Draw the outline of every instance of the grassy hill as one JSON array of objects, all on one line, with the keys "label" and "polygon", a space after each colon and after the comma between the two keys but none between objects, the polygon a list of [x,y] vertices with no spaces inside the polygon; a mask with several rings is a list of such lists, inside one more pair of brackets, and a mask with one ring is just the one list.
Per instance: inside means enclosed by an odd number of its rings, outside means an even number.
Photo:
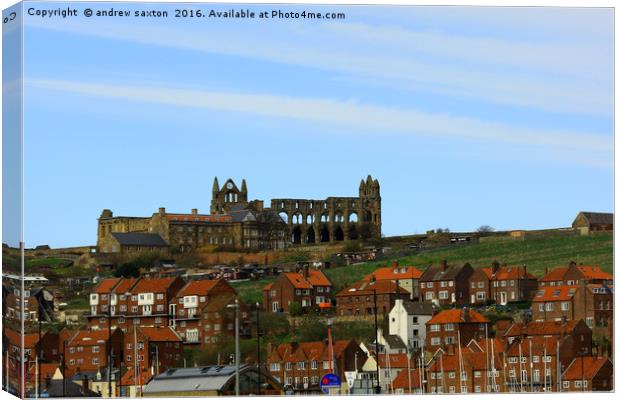
[{"label": "grassy hill", "polygon": [[[511,265],[527,265],[528,271],[539,277],[544,275],[545,268],[552,269],[558,266],[567,265],[571,260],[586,265],[599,265],[604,271],[613,272],[613,236],[610,232],[586,236],[552,237],[488,243],[479,243],[413,253],[404,257],[382,259],[377,261],[326,270],[325,273],[332,282],[337,290],[358,280],[378,267],[391,265],[395,261],[402,265],[414,265],[423,271],[428,265],[437,263],[444,259],[450,264],[455,264],[468,262],[475,268],[489,266],[494,260]],[[245,302],[262,302],[262,288],[274,278],[257,281],[241,282],[233,284]]]}]

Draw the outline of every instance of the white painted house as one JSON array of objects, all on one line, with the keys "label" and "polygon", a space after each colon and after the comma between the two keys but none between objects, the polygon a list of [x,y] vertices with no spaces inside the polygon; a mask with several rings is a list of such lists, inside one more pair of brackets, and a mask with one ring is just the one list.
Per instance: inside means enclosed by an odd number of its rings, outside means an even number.
[{"label": "white painted house", "polygon": [[398,336],[410,349],[414,350],[420,348],[425,341],[426,333],[426,329],[425,325],[432,317],[436,307],[431,303],[424,303],[405,301],[401,299],[397,299],[394,306],[389,313],[389,334]]}]

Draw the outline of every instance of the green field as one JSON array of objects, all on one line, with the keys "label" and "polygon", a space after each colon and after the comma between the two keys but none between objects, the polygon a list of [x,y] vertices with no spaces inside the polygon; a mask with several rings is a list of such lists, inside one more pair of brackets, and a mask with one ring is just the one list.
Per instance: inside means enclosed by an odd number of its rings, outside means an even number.
[{"label": "green field", "polygon": [[[610,232],[586,236],[552,237],[488,243],[479,243],[468,245],[457,245],[453,247],[414,253],[407,256],[396,258],[388,258],[377,261],[326,270],[325,273],[334,285],[337,291],[343,287],[357,281],[378,267],[390,265],[396,260],[402,265],[413,265],[424,271],[429,264],[436,264],[445,258],[450,265],[468,262],[475,268],[489,266],[495,260],[503,264],[514,265],[527,265],[528,271],[539,277],[544,275],[545,268],[553,269],[558,266],[566,265],[571,261],[586,265],[599,265],[604,271],[613,272],[613,236]],[[262,301],[262,288],[274,278],[257,281],[241,282],[233,284],[244,301],[249,302]]]}]

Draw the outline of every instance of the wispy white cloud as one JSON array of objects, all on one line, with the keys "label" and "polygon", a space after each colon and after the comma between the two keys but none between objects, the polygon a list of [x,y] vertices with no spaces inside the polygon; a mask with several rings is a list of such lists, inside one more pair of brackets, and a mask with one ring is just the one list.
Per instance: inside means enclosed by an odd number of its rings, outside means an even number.
[{"label": "wispy white cloud", "polygon": [[291,97],[270,95],[181,89],[159,86],[122,85],[38,79],[28,79],[26,84],[37,88],[117,100],[151,103],[191,108],[199,108],[269,117],[302,120],[306,122],[325,123],[336,127],[341,126],[361,128],[366,131],[384,133],[421,135],[442,138],[455,138],[529,147],[549,152],[550,158],[569,156],[560,161],[607,168],[611,165],[612,141],[610,137],[598,134],[543,130],[531,130],[470,118],[454,116],[448,113],[429,113],[414,109],[398,108],[333,99]]},{"label": "wispy white cloud", "polygon": [[605,46],[582,46],[530,43],[489,38],[464,38],[453,36],[410,31],[396,26],[378,27],[352,23],[315,25],[310,28],[285,25],[269,32],[215,28],[209,32],[168,26],[111,23],[105,22],[63,24],[29,19],[27,23],[32,26],[137,43],[242,57],[319,69],[376,81],[380,80],[401,88],[502,104],[556,112],[588,114],[610,116],[612,111],[611,68],[605,56]]}]

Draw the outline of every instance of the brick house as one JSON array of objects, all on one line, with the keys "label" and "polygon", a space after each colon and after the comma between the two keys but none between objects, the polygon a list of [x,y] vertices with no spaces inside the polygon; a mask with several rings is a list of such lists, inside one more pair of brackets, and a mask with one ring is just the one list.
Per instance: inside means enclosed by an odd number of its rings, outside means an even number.
[{"label": "brick house", "polygon": [[544,276],[539,279],[539,287],[553,286],[576,285],[587,283],[613,285],[613,275],[604,271],[603,272],[599,266],[592,266],[578,265],[574,262],[570,262],[568,266],[562,267],[558,267],[550,271],[546,270]]},{"label": "brick house", "polygon": [[320,378],[326,374],[332,372],[340,377],[342,382],[346,382],[344,371],[356,371],[355,360],[360,367],[366,360],[366,355],[354,340],[338,340],[333,342],[333,362],[330,368],[328,344],[326,340],[317,342],[289,343],[270,346],[268,360],[267,360],[269,371],[283,386],[290,386],[295,392],[314,393],[320,393]]},{"label": "brick house", "polygon": [[499,392],[503,390],[502,374],[503,368],[502,360],[498,354],[494,354],[493,362],[491,362],[492,355],[482,352],[474,352],[464,348],[459,352],[457,348],[451,347],[445,351],[441,349],[437,350],[428,364],[426,374],[426,392],[431,393],[484,393]]},{"label": "brick house", "polygon": [[564,319],[575,320],[583,319],[589,327],[606,328],[597,330],[611,334],[610,326],[613,322],[613,290],[606,285],[594,284],[583,284],[578,286],[549,286],[540,288],[533,299],[532,304],[532,319],[536,321],[560,320]]},{"label": "brick house", "polygon": [[510,302],[530,301],[537,289],[537,278],[527,271],[527,266],[521,266],[523,267],[502,265],[502,267],[496,260],[491,267],[477,268],[471,276],[469,281],[470,289],[470,304],[479,304],[491,300],[498,304],[504,305]]},{"label": "brick house", "polygon": [[112,345],[112,358],[114,367],[118,368],[120,364],[120,355],[122,354],[123,334],[122,330],[118,329],[112,332],[112,338],[110,338],[108,329],[101,329],[97,330],[80,330],[75,333],[69,338],[65,347],[64,356],[66,360],[64,374],[66,376],[71,376],[79,372],[96,371],[108,366],[108,346]]},{"label": "brick house", "polygon": [[465,304],[469,302],[469,280],[474,271],[469,263],[458,266],[449,266],[445,260],[440,263],[442,264],[429,266],[420,278],[420,291],[423,301],[434,302],[441,305],[452,304]]},{"label": "brick house", "polygon": [[483,267],[481,268],[476,268],[470,277],[469,282],[470,287],[469,291],[470,299],[470,304],[483,304],[491,299],[491,279],[493,272],[493,267]]},{"label": "brick house", "polygon": [[91,311],[87,318],[89,325],[92,329],[107,328],[108,324],[107,317],[111,318],[110,325],[111,329],[120,328],[126,332],[128,325],[126,318],[127,313],[127,298],[131,296],[129,292],[138,281],[136,278],[107,278],[100,281],[89,296],[89,300]]},{"label": "brick house", "polygon": [[416,368],[414,364],[416,361],[412,361],[410,368],[401,370],[391,384],[394,394],[422,394],[422,373],[424,373],[421,368]]},{"label": "brick house", "polygon": [[447,349],[458,345],[460,338],[460,346],[466,346],[472,339],[477,340],[484,339],[488,332],[490,325],[489,320],[479,313],[468,308],[461,309],[453,309],[441,311],[430,319],[426,324],[426,350],[433,352],[441,348]]},{"label": "brick house", "polygon": [[419,281],[422,275],[422,272],[414,266],[400,266],[396,261],[392,266],[388,267],[379,268],[370,274],[367,275],[361,280],[366,281],[378,280],[377,281],[387,280],[395,282],[401,287],[407,290],[410,294],[410,299],[416,301],[420,300],[419,285]]},{"label": "brick house", "polygon": [[290,304],[297,303],[303,308],[308,308],[316,306],[322,303],[331,303],[332,284],[320,269],[312,269],[307,266],[297,272],[287,272],[281,273],[275,281],[263,288],[263,302],[264,310],[268,312],[289,312]]},{"label": "brick house", "polygon": [[613,391],[613,367],[612,362],[608,359],[589,356],[583,357],[576,357],[567,368],[562,377],[562,390],[565,391]]},{"label": "brick house", "polygon": [[410,297],[410,293],[405,289],[400,287],[394,282],[390,280],[383,280],[381,281],[359,281],[350,286],[343,289],[336,295],[336,311],[338,316],[353,316],[374,315],[375,299],[376,298],[377,314],[385,315],[393,308],[396,300],[401,299],[405,300]]},{"label": "brick house", "polygon": [[183,347],[183,342],[180,336],[170,327],[132,327],[131,330],[123,335],[123,354],[122,352],[124,366],[130,369],[136,367],[141,363],[142,370],[151,369],[157,374],[163,372],[167,369],[176,367],[182,363]]},{"label": "brick house", "polygon": [[573,359],[580,354],[591,355],[592,345],[592,331],[582,319],[577,321],[557,321],[531,322],[527,324],[513,324],[506,332],[504,337],[509,347],[514,342],[524,342],[530,339],[537,340],[541,338],[545,338],[549,340],[546,347],[547,351],[551,351],[548,346],[559,348],[559,360],[562,368],[566,368]]},{"label": "brick house", "polygon": [[[7,375],[7,369],[8,367],[9,386],[14,389],[16,394],[21,385],[22,379],[21,362],[22,358],[21,354],[22,346],[21,342],[22,338],[21,332],[5,327],[3,329],[3,345],[6,346],[3,350],[3,357],[2,366],[3,380]],[[23,335],[24,345],[24,355],[25,369],[29,368],[29,364],[34,364],[34,357],[36,353],[36,348],[39,338],[38,333],[28,333]],[[6,363],[8,354],[8,365]]]},{"label": "brick house", "polygon": [[229,307],[237,301],[239,305],[240,337],[245,338],[251,337],[252,327],[251,322],[251,318],[248,306],[239,300],[236,295],[228,294],[221,294],[211,299],[202,307],[201,312],[202,320],[199,334],[201,338],[202,345],[216,344],[224,337],[232,338],[235,334],[235,310]]},{"label": "brick house", "polygon": [[551,336],[539,336],[520,337],[512,341],[508,347],[506,353],[506,364],[507,390],[513,392],[528,391],[546,392],[553,391],[557,391],[558,379],[558,350],[561,355],[561,347],[560,340]]},{"label": "brick house", "polygon": [[202,342],[200,321],[202,317],[202,311],[207,303],[219,296],[235,296],[236,292],[225,280],[197,280],[186,283],[175,295],[170,304],[170,310],[171,318],[170,325],[180,334],[185,344],[198,344]]}]

